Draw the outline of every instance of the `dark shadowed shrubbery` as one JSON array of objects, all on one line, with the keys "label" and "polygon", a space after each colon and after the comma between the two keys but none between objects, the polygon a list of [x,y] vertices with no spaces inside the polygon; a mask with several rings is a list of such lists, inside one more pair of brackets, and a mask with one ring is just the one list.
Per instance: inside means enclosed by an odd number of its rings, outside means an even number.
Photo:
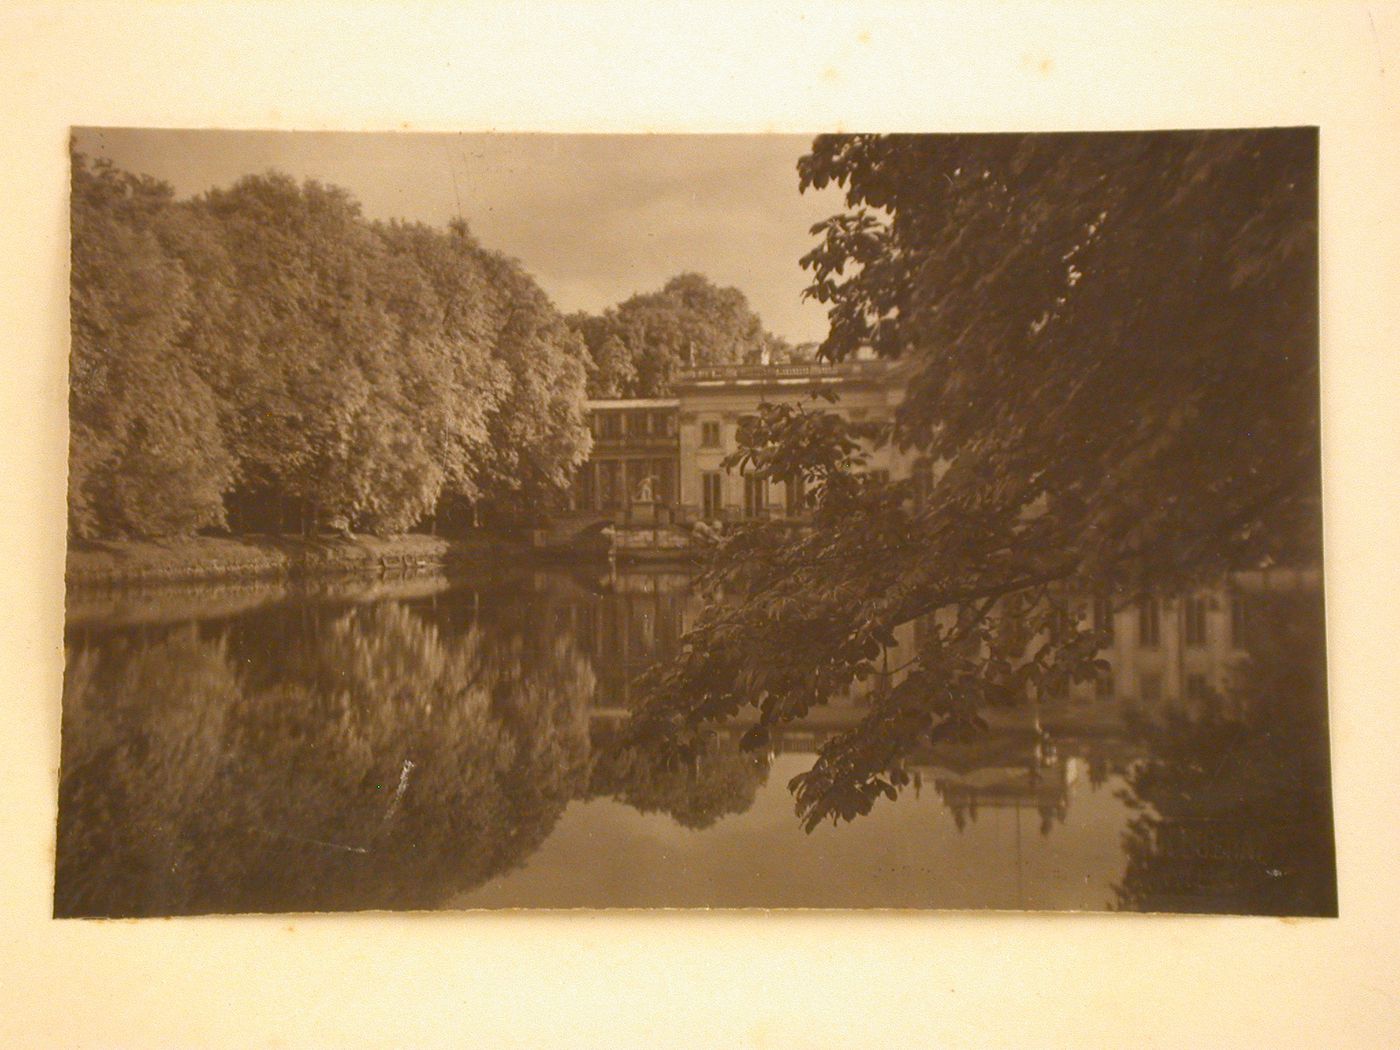
[{"label": "dark shadowed shrubbery", "polygon": [[[1068,614],[1064,594],[1105,594],[1125,602],[1263,564],[1316,564],[1321,555],[1317,325],[1317,138],[1314,130],[1284,131],[1076,135],[820,136],[798,166],[801,186],[844,188],[848,209],[814,228],[820,241],[803,261],[813,275],[808,294],[828,306],[832,328],[822,353],[839,361],[866,347],[901,361],[908,385],[892,424],[875,433],[823,411],[763,405],[732,463],[773,482],[803,482],[811,502],[813,529],[798,539],[778,523],[746,525],[722,547],[710,583],[747,601],[710,604],[670,665],[654,673],[632,739],[691,750],[710,724],[753,704],[761,717],[748,742],[885,667],[900,626],[923,623],[919,652],[859,726],[823,744],[815,767],[793,783],[805,822],[855,817],[908,782],[903,758],[923,743],[979,731],[984,704],[1060,695],[1070,680],[1093,677],[1100,638]],[[857,437],[892,442],[932,466],[924,482],[875,480],[862,473]],[[1009,603],[1036,611],[1025,632],[998,630],[996,611]]]}]

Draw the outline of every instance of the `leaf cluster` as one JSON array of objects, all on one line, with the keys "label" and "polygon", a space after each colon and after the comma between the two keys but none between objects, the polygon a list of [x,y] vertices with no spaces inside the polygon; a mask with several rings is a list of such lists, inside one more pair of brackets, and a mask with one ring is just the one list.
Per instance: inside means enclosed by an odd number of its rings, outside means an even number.
[{"label": "leaf cluster", "polygon": [[702,274],[690,272],[674,276],[658,291],[635,295],[598,315],[575,313],[567,319],[586,343],[590,360],[589,397],[658,397],[669,395],[672,376],[681,368],[730,363],[792,360],[796,351],[782,339],[768,332],[738,288],[717,286]]},{"label": "leaf cluster", "polygon": [[[802,187],[844,187],[849,210],[813,228],[820,241],[802,261],[813,275],[808,294],[828,306],[832,329],[820,352],[838,361],[867,346],[899,360],[905,395],[886,431],[860,434],[833,414],[798,406],[764,406],[729,465],[777,480],[804,478],[811,486],[807,528],[765,522],[743,528],[719,548],[710,574],[711,601],[670,665],[650,673],[631,739],[639,746],[686,746],[709,724],[754,705],[762,726],[778,725],[871,679],[880,687],[864,721],[822,747],[813,770],[793,782],[805,825],[858,815],[902,785],[901,762],[913,750],[977,728],[977,709],[991,703],[1053,697],[1097,671],[1098,639],[1077,614],[1093,594],[1122,603],[1260,564],[1316,562],[1319,552],[1315,132],[1283,130],[1178,134],[970,136],[820,136],[798,166]],[[928,491],[863,474],[859,448],[885,441],[930,472]]]}]

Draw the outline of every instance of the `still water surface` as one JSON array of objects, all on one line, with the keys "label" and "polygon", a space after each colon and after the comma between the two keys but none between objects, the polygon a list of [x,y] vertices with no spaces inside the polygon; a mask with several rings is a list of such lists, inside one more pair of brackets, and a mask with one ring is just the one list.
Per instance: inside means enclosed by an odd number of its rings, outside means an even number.
[{"label": "still water surface", "polygon": [[852,907],[1105,909],[1325,914],[1335,911],[1319,599],[1312,590],[1250,596],[1231,588],[1114,615],[1113,674],[1052,706],[990,712],[987,738],[913,755],[914,786],[852,824],[801,831],[787,786],[826,736],[861,716],[863,699],[844,697],[778,736],[769,754],[740,754],[731,730],[695,766],[669,770],[609,747],[630,704],[630,680],[673,647],[697,610],[684,575],[503,571],[486,580],[339,581],[306,587],[238,586],[69,596],[55,913],[64,916],[502,907]]}]

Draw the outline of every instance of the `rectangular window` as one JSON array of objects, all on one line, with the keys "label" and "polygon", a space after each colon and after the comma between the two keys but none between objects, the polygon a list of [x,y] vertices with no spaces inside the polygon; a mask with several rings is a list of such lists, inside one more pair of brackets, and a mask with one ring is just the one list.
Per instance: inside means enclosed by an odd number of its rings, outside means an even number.
[{"label": "rectangular window", "polygon": [[604,440],[618,440],[621,436],[621,413],[614,411],[607,411],[599,413],[601,420],[601,435]]},{"label": "rectangular window", "polygon": [[593,605],[583,603],[578,606],[578,616],[573,628],[576,643],[583,652],[592,654],[598,650],[597,626]]},{"label": "rectangular window", "polygon": [[767,480],[750,476],[745,476],[744,499],[744,514],[746,518],[757,518],[764,514],[766,507],[766,496]]},{"label": "rectangular window", "polygon": [[1207,641],[1207,620],[1208,598],[1195,596],[1187,599],[1185,603],[1185,618],[1184,629],[1186,646],[1203,647]]},{"label": "rectangular window", "polygon": [[1011,595],[1004,600],[1000,612],[1001,619],[998,628],[998,634],[1008,653],[1018,657],[1022,654],[1032,638],[1024,603],[1019,595]]},{"label": "rectangular window", "polygon": [[621,502],[621,463],[616,460],[603,460],[598,463],[599,477],[599,505],[601,509],[612,509],[618,507]]},{"label": "rectangular window", "polygon": [[707,519],[716,519],[721,516],[722,508],[722,489],[721,474],[717,472],[704,472],[702,478],[703,516]]},{"label": "rectangular window", "polygon": [[642,437],[647,435],[649,415],[645,410],[630,410],[627,414],[627,431],[628,437]]},{"label": "rectangular window", "polygon": [[576,472],[573,489],[575,510],[595,510],[594,493],[594,464],[585,462]]},{"label": "rectangular window", "polygon": [[1160,601],[1155,598],[1149,598],[1142,601],[1139,608],[1139,645],[1146,647],[1156,647],[1160,645]]},{"label": "rectangular window", "polygon": [[1246,648],[1248,640],[1248,628],[1250,617],[1249,605],[1245,595],[1236,593],[1231,595],[1230,601],[1231,611],[1231,643],[1236,648]]},{"label": "rectangular window", "polygon": [[635,459],[626,461],[626,487],[623,496],[623,502],[629,504],[637,499],[643,482],[649,475],[649,462],[645,460]]},{"label": "rectangular window", "polygon": [[650,610],[639,604],[635,606],[624,606],[624,615],[627,626],[627,657],[645,659],[653,654],[655,637],[654,630],[654,621]]},{"label": "rectangular window", "polygon": [[1159,702],[1162,697],[1162,676],[1157,673],[1146,673],[1141,676],[1140,687],[1140,696],[1142,701],[1152,703]]},{"label": "rectangular window", "polygon": [[704,421],[701,425],[701,446],[707,448],[720,448],[720,425],[718,421]]},{"label": "rectangular window", "polygon": [[605,601],[600,610],[600,650],[598,654],[601,662],[611,666],[621,666],[624,658],[624,626],[620,621],[620,613],[625,608],[612,601]]},{"label": "rectangular window", "polygon": [[651,471],[655,481],[653,488],[655,501],[663,505],[670,505],[674,499],[674,491],[673,478],[674,474],[673,461],[666,459],[652,460]]},{"label": "rectangular window", "polygon": [[1106,644],[1111,644],[1114,640],[1114,611],[1112,599],[1100,597],[1093,601],[1093,630],[1106,638]]},{"label": "rectangular window", "polygon": [[805,510],[806,497],[805,488],[805,479],[799,478],[789,479],[785,484],[785,513],[790,517],[800,516]]},{"label": "rectangular window", "polygon": [[1097,698],[1103,700],[1111,699],[1115,692],[1115,686],[1113,672],[1109,671],[1100,671],[1097,675],[1095,681],[1095,693]]}]

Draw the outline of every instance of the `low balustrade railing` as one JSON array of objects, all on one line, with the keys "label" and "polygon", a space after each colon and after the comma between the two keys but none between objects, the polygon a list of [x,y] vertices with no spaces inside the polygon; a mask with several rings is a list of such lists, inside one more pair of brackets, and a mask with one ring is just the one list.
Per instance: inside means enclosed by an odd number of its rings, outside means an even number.
[{"label": "low balustrade railing", "polygon": [[811,362],[770,365],[752,364],[703,366],[682,370],[676,374],[675,381],[679,383],[729,380],[836,379],[880,375],[889,369],[885,361],[854,361],[835,365]]}]

